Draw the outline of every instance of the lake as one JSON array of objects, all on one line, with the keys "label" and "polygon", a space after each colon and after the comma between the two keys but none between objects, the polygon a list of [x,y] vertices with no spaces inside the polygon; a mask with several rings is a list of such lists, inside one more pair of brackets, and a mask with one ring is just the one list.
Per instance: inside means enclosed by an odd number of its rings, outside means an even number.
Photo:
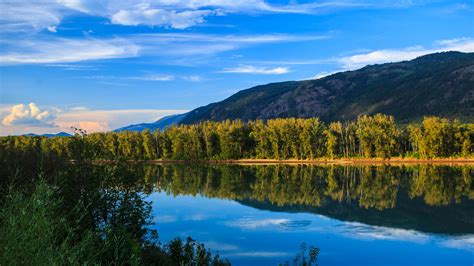
[{"label": "lake", "polygon": [[470,166],[444,166],[424,165],[402,166],[353,166],[269,165],[245,166],[233,165],[134,165],[126,172],[142,174],[147,188],[146,198],[151,204],[151,212],[155,225],[150,226],[159,231],[159,240],[165,242],[177,236],[184,238],[190,236],[203,243],[213,251],[218,251],[221,257],[229,258],[234,265],[274,265],[292,260],[303,242],[321,248],[318,260],[321,265],[472,265],[474,261],[474,168]]}]

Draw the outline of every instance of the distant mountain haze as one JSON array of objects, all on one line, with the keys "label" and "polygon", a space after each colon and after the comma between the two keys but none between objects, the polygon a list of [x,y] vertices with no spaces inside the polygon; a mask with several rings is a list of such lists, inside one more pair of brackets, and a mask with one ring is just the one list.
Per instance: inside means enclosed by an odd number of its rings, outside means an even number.
[{"label": "distant mountain haze", "polygon": [[297,117],[305,118],[312,117],[320,117],[323,121],[352,120],[363,114],[370,114],[382,113],[394,116],[397,121],[408,122],[419,120],[424,116],[432,115],[459,119],[466,122],[474,122],[474,53],[446,52],[426,55],[410,61],[372,65],[353,71],[340,72],[320,79],[272,83],[243,90],[222,101],[203,106],[189,112],[179,123],[190,124],[208,120],[219,121],[227,119],[238,119],[245,120]]},{"label": "distant mountain haze", "polygon": [[144,123],[133,125],[131,125],[120,128],[114,130],[115,132],[126,131],[133,131],[140,132],[146,129],[149,129],[150,131],[154,131],[157,129],[164,130],[166,127],[171,126],[175,124],[177,124],[188,114],[184,113],[186,114],[177,114],[173,115],[165,116],[152,123]]},{"label": "distant mountain haze", "polygon": [[52,137],[67,137],[72,136],[71,134],[64,132],[60,132],[56,134],[38,134],[30,133],[24,135],[26,136],[35,136]]}]

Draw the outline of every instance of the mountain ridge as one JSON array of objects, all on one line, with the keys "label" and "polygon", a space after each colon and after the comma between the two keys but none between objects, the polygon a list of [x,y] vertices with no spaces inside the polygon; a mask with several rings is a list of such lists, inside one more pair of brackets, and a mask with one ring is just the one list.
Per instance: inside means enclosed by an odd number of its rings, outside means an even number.
[{"label": "mountain ridge", "polygon": [[425,55],[409,61],[373,65],[369,65],[357,70],[340,72],[322,78],[310,80],[280,82],[257,86],[240,91],[221,101],[197,108],[189,112],[179,123],[184,124],[191,124],[208,120],[219,121],[227,119],[235,119],[248,120],[293,117],[320,117],[323,121],[352,120],[363,114],[369,114],[382,113],[392,115],[398,120],[404,122],[410,122],[419,120],[424,116],[433,115],[460,119],[464,121],[473,122],[474,104],[474,53],[448,52]]}]

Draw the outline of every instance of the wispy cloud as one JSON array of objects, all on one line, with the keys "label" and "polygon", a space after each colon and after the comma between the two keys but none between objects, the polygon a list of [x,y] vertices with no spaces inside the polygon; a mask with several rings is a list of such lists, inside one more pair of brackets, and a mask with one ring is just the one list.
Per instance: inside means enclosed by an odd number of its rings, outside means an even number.
[{"label": "wispy cloud", "polygon": [[[28,36],[21,40],[13,39],[1,39],[0,64],[4,65],[23,64],[48,64],[52,66],[66,66],[65,63],[71,63],[87,61],[145,56],[151,56],[164,58],[190,56],[214,55],[219,53],[257,45],[272,43],[294,42],[315,41],[330,38],[330,35],[291,35],[281,34],[255,35],[225,35],[203,34],[132,34],[121,37],[103,38],[84,37],[80,38],[68,38]],[[71,66],[67,69],[78,70],[82,69],[79,65]]]},{"label": "wispy cloud", "polygon": [[54,67],[59,68],[66,70],[77,71],[90,71],[99,70],[100,68],[101,67],[91,65],[75,64],[48,64],[44,66],[50,67]]},{"label": "wispy cloud", "polygon": [[236,73],[255,74],[278,75],[289,73],[289,69],[285,67],[269,68],[244,65],[245,66],[241,66],[233,68],[225,68],[221,71],[219,72],[224,73]]},{"label": "wispy cloud", "polygon": [[163,74],[149,74],[144,76],[138,77],[131,77],[128,79],[133,79],[149,81],[171,81],[175,79],[175,77],[171,75]]},{"label": "wispy cloud", "polygon": [[7,40],[2,40],[0,43],[4,48],[0,54],[0,61],[2,65],[15,64],[40,64],[63,63],[77,62],[102,59],[124,58],[137,56],[140,50],[139,46],[124,39],[117,38],[107,39],[102,39],[84,38],[80,39],[64,38],[47,38],[49,39],[39,38],[41,39]]},{"label": "wispy cloud", "polygon": [[205,79],[201,76],[197,75],[191,75],[187,76],[182,76],[181,78],[188,81],[195,82],[199,82],[204,80]]},{"label": "wispy cloud", "polygon": [[63,17],[63,12],[65,11],[61,6],[52,1],[45,1],[41,3],[33,1],[0,1],[0,10],[2,10],[2,14],[0,20],[1,27],[0,28],[0,32],[4,33],[7,32],[26,32],[37,31],[49,28],[54,29],[61,21]]},{"label": "wispy cloud", "polygon": [[332,34],[306,34],[302,35],[294,34],[271,34],[249,35],[230,35],[226,34],[222,35],[210,34],[178,33],[160,33],[156,34],[140,34],[129,36],[129,40],[142,47],[142,53],[152,55],[164,56],[168,57],[173,56],[186,56],[211,55],[257,45],[277,43],[304,42],[325,40],[331,38]]}]

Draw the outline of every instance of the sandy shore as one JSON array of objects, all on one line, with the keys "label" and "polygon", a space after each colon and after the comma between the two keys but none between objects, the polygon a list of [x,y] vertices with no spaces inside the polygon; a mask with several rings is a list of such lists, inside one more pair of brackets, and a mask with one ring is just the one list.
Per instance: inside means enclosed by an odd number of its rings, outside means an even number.
[{"label": "sandy shore", "polygon": [[[392,158],[388,159],[376,158],[361,158],[339,159],[325,159],[304,160],[290,159],[285,160],[265,159],[249,159],[227,160],[125,160],[129,163],[140,163],[163,164],[190,163],[226,164],[259,164],[263,165],[270,164],[341,164],[367,164],[371,165],[386,164],[428,164],[451,165],[474,165],[474,158],[445,158],[427,159],[405,158]],[[107,160],[99,160],[95,163],[115,163],[119,161]]]}]

